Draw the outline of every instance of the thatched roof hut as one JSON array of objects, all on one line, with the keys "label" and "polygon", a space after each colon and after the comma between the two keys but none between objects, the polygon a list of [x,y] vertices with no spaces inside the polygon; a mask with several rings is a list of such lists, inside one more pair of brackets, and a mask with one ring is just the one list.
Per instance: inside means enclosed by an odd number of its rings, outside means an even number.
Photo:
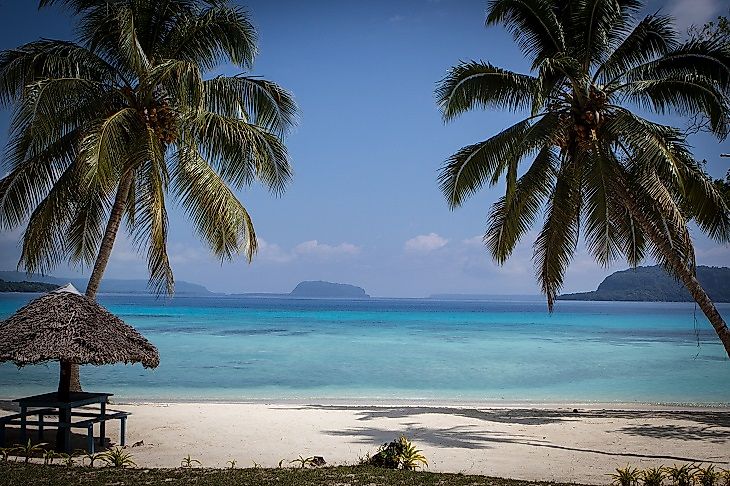
[{"label": "thatched roof hut", "polygon": [[158,350],[145,338],[134,329],[93,300],[80,294],[71,284],[46,294],[30,302],[0,324],[0,361],[11,361],[20,366],[55,360],[71,363],[100,365],[119,363],[142,363],[145,368],[156,368],[159,364]]}]

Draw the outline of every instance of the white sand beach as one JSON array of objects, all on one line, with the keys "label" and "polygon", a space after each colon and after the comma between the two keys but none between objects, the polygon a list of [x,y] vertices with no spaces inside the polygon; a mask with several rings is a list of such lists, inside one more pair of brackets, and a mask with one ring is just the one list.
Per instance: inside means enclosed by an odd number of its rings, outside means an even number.
[{"label": "white sand beach", "polygon": [[[730,413],[727,409],[642,407],[636,406],[610,410],[599,406],[580,407],[576,414],[571,407],[546,407],[484,408],[472,406],[426,406],[341,404],[327,405],[306,405],[294,403],[119,403],[110,407],[132,412],[128,422],[127,441],[136,462],[143,467],[176,467],[187,454],[207,467],[226,467],[226,462],[235,458],[239,467],[249,467],[256,463],[266,467],[276,467],[283,458],[285,464],[299,456],[323,456],[330,465],[357,463],[359,458],[402,433],[412,439],[429,460],[431,471],[466,473],[538,480],[573,481],[604,485],[615,468],[630,463],[639,467],[686,462],[713,462],[719,467],[730,468]],[[107,436],[117,442],[119,431],[117,423],[107,428]]]}]

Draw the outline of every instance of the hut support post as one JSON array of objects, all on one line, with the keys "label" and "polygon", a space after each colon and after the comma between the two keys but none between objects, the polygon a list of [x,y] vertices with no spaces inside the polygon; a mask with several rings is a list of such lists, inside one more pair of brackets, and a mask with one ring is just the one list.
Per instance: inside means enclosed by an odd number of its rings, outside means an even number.
[{"label": "hut support post", "polygon": [[[70,425],[71,419],[70,412],[70,408],[64,407],[59,407],[59,413],[58,420],[59,424],[56,437],[56,449],[60,452],[67,452],[70,448]],[[60,373],[58,391],[58,401],[68,401],[70,397],[70,390],[72,370],[72,363],[68,361],[60,361]]]},{"label": "hut support post", "polygon": [[67,361],[61,361],[60,366],[60,373],[58,391],[58,398],[61,400],[68,400],[69,398],[71,381],[72,367],[72,363]]}]

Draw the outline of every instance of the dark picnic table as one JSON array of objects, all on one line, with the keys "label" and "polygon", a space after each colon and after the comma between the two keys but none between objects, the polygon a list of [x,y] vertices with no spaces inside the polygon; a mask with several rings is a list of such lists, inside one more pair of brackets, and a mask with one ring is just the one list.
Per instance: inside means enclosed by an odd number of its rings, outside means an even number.
[{"label": "dark picnic table", "polygon": [[[0,446],[4,445],[5,424],[19,424],[21,431],[21,440],[26,441],[27,425],[37,425],[39,440],[43,440],[44,426],[58,427],[57,446],[69,453],[71,446],[70,441],[72,428],[87,428],[87,448],[90,453],[94,453],[93,428],[94,424],[99,423],[99,438],[102,443],[105,437],[105,429],[106,421],[117,419],[121,420],[121,445],[125,446],[125,433],[126,419],[129,413],[117,411],[107,413],[106,405],[112,393],[70,392],[67,397],[61,397],[57,392],[54,392],[12,400],[20,405],[20,414],[0,417]],[[58,422],[44,422],[44,415],[58,415]],[[85,408],[78,411],[73,410],[97,404],[101,405],[98,410]],[[76,422],[72,422],[72,417],[80,417],[85,419]],[[38,416],[38,420],[28,420],[29,416]]]}]

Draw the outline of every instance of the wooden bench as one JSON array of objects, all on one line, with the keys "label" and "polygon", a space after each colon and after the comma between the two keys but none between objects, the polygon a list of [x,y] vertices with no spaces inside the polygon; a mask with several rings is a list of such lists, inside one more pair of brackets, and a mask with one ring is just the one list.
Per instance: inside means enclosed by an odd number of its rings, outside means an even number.
[{"label": "wooden bench", "polygon": [[[104,440],[106,422],[110,420],[120,420],[120,445],[125,446],[126,420],[130,413],[121,411],[103,410],[99,413],[79,411],[70,413],[72,417],[89,417],[84,420],[69,423],[54,421],[48,422],[44,420],[44,415],[58,415],[58,410],[45,408],[43,409],[27,410],[25,414],[17,414],[0,417],[0,447],[5,447],[5,425],[20,425],[21,431],[21,440],[26,441],[26,426],[31,425],[38,425],[38,439],[42,441],[45,427],[52,427],[85,428],[87,432],[87,451],[93,454],[95,450],[93,428],[95,424],[99,424],[100,432],[99,436],[100,442]],[[38,420],[28,420],[28,416],[38,415]]]},{"label": "wooden bench", "polygon": [[[22,432],[23,430],[22,440],[25,440],[25,429],[27,425],[34,425],[38,426],[38,436],[39,440],[43,440],[44,427],[46,423],[43,416],[48,415],[57,414],[57,410],[50,408],[43,408],[25,412],[25,414],[21,413],[4,416],[0,417],[0,447],[5,447],[5,443],[6,439],[5,434],[5,426],[9,424],[11,425],[15,424],[20,425]],[[38,420],[32,421],[28,421],[27,416],[38,415]]]}]

